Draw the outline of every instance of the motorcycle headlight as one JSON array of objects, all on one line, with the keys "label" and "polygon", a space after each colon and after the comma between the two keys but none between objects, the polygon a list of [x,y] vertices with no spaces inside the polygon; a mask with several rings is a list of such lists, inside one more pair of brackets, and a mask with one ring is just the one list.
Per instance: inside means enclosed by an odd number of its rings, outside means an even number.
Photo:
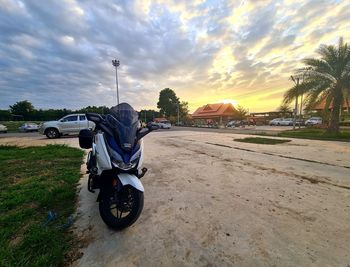
[{"label": "motorcycle headlight", "polygon": [[138,162],[139,158],[137,158],[128,163],[124,163],[123,161],[112,160],[112,162],[114,166],[123,170],[129,170],[136,167],[136,166]]}]

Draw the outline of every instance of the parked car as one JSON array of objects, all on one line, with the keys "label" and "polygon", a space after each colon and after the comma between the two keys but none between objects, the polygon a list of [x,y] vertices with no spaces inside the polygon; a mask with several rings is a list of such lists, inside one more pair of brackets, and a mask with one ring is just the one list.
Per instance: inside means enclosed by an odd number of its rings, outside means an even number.
[{"label": "parked car", "polygon": [[71,114],[64,117],[59,120],[55,121],[44,122],[44,123],[40,125],[39,130],[40,133],[45,135],[49,138],[57,138],[63,135],[78,134],[80,130],[85,129],[95,129],[95,123],[88,121],[85,114]]},{"label": "parked car", "polygon": [[229,121],[226,125],[226,127],[230,128],[239,127],[241,125],[241,121],[237,120],[231,120],[233,121]]},{"label": "parked car", "polygon": [[39,130],[39,128],[38,124],[34,123],[25,123],[23,124],[17,129],[21,132],[34,132]]},{"label": "parked car", "polygon": [[280,122],[284,119],[280,118],[276,118],[272,120],[269,122],[270,127],[271,126],[281,125]]},{"label": "parked car", "polygon": [[322,118],[320,117],[313,117],[309,118],[309,119],[305,121],[305,125],[308,126],[322,124]]},{"label": "parked car", "polygon": [[297,119],[296,121],[296,125],[299,126],[304,126],[305,124],[304,120],[302,119]]},{"label": "parked car", "polygon": [[158,122],[158,125],[160,129],[169,129],[171,128],[171,124],[170,121],[162,121]]},{"label": "parked car", "polygon": [[[288,126],[292,126],[294,121],[294,118],[278,118],[269,122],[269,125],[273,125]],[[299,119],[298,118],[295,122],[295,125],[300,126],[304,124],[303,120]]]},{"label": "parked car", "polygon": [[[285,126],[292,126],[293,124],[294,119],[292,118],[285,118],[280,121],[280,125]],[[298,123],[296,120],[296,125],[298,125]]]},{"label": "parked car", "polygon": [[7,127],[5,125],[1,124],[0,125],[0,132],[3,133],[7,133]]}]

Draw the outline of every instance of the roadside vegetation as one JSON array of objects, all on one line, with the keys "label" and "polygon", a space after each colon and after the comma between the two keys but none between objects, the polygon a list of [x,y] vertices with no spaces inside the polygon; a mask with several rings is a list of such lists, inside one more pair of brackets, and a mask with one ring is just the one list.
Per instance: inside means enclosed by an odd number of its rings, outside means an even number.
[{"label": "roadside vegetation", "polygon": [[0,124],[6,125],[8,133],[9,132],[18,132],[18,128],[23,124],[26,123],[34,123],[39,124],[42,122],[40,121],[0,121]]},{"label": "roadside vegetation", "polygon": [[[330,120],[326,132],[331,136],[341,134],[339,129],[340,113],[345,101],[348,109],[349,108],[348,98],[350,94],[350,48],[347,43],[343,43],[343,38],[339,38],[338,46],[330,45],[321,45],[318,50],[320,57],[318,58],[307,58],[303,60],[305,67],[297,71],[295,78],[291,76],[292,80],[297,81],[294,87],[290,88],[286,93],[284,97],[284,104],[289,104],[294,100],[304,96],[304,104],[306,105],[306,109],[310,109],[321,102],[325,102],[325,110],[331,109]],[[299,85],[299,79],[301,82]]]},{"label": "roadside vegetation", "polygon": [[[73,239],[72,233],[62,227],[67,222],[67,218],[75,211],[76,185],[80,177],[80,166],[82,162],[83,151],[61,145],[48,145],[43,147],[31,147],[23,148],[12,146],[0,146],[0,266],[53,266],[62,265],[65,255],[70,249]],[[57,219],[45,224],[49,211],[57,212]]]},{"label": "roadside vegetation", "polygon": [[[21,122],[33,122],[38,123],[51,120],[57,120],[67,115],[74,113],[85,113],[90,112],[102,114],[109,114],[110,108],[103,106],[95,107],[97,106],[89,106],[76,110],[64,109],[50,109],[44,110],[35,108],[31,102],[27,100],[22,101],[19,101],[12,105],[10,105],[8,110],[0,110],[0,123],[8,127],[9,131],[15,131],[20,125],[19,121],[17,125],[17,120],[21,120]],[[153,121],[154,118],[165,117],[173,123],[177,122],[178,119],[183,122],[189,120],[189,111],[188,102],[179,100],[181,99],[176,95],[175,91],[169,88],[165,88],[159,92],[159,100],[157,104],[159,111],[152,109],[143,109],[139,111],[139,117],[142,121],[147,122]],[[12,127],[11,128],[12,124],[16,126]]]},{"label": "roadside vegetation", "polygon": [[254,137],[245,137],[247,138],[238,139],[234,139],[234,141],[242,142],[246,143],[263,144],[271,145],[280,144],[288,142],[292,141],[291,140],[285,139],[274,139],[270,138]]},{"label": "roadside vegetation", "polygon": [[279,138],[280,137],[301,138],[306,139],[322,140],[337,141],[341,141],[350,142],[350,130],[343,130],[336,133],[331,133],[325,132],[325,130],[324,129],[314,128],[302,128],[300,129],[284,131],[278,134]]},{"label": "roadside vegetation", "polygon": [[105,106],[100,106],[98,107],[94,106],[90,106],[80,109],[76,110],[62,109],[47,109],[49,110],[37,109],[35,108],[32,103],[27,100],[22,100],[24,101],[19,101],[12,105],[10,105],[8,110],[0,110],[0,121],[20,120],[28,122],[29,121],[41,121],[56,120],[65,116],[72,113],[79,113],[94,112],[102,114],[105,114],[109,112],[109,108]]}]

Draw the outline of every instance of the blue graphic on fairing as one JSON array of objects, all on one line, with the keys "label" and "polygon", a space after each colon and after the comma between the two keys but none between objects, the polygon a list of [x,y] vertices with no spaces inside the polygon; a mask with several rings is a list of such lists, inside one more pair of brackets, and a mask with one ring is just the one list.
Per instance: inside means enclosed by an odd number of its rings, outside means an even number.
[{"label": "blue graphic on fairing", "polygon": [[[131,158],[140,148],[140,144],[138,143],[136,144],[131,152],[127,152],[122,150],[118,145],[114,137],[111,136],[107,134],[106,136],[107,142],[110,148],[112,149],[120,155],[125,163],[129,163]],[[116,160],[118,160],[117,158]]]}]

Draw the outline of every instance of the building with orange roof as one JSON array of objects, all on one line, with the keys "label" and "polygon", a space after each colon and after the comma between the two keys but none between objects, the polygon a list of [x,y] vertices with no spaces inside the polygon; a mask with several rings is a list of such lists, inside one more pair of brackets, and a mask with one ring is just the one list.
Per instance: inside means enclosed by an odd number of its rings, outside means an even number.
[{"label": "building with orange roof", "polygon": [[207,122],[208,123],[217,123],[222,124],[229,121],[230,120],[232,120],[236,111],[235,107],[230,103],[218,103],[214,104],[207,104],[203,106],[198,108],[192,115],[192,119],[195,120],[203,120]]},{"label": "building with orange roof", "polygon": [[153,121],[157,123],[166,122],[169,120],[164,117],[161,118],[154,118]]},{"label": "building with orange roof", "polygon": [[[317,111],[321,111],[325,109],[326,104],[326,100],[325,99],[323,100],[319,103],[315,105],[312,109],[313,110]],[[350,105],[350,97],[348,97],[348,99],[343,102],[342,110],[347,110]],[[330,104],[328,109],[331,110],[333,109],[333,100]]]}]

